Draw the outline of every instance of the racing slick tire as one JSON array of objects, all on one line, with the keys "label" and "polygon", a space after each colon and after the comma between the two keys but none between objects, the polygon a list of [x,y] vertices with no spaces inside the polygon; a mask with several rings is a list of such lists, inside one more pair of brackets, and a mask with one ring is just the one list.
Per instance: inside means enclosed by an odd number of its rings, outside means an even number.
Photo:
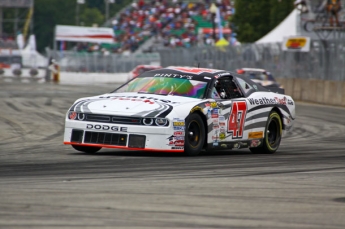
[{"label": "racing slick tire", "polygon": [[184,147],[184,151],[187,156],[194,156],[198,155],[201,151],[203,147],[205,138],[205,128],[204,123],[199,114],[193,113],[186,118],[185,142]]},{"label": "racing slick tire", "polygon": [[263,143],[260,147],[250,148],[250,152],[257,154],[272,154],[276,152],[279,147],[281,141],[282,133],[282,122],[280,116],[276,111],[272,111],[269,116],[268,119],[265,130],[264,135]]},{"label": "racing slick tire", "polygon": [[72,145],[72,146],[75,150],[83,152],[92,154],[97,152],[103,147],[94,147],[86,146]]}]

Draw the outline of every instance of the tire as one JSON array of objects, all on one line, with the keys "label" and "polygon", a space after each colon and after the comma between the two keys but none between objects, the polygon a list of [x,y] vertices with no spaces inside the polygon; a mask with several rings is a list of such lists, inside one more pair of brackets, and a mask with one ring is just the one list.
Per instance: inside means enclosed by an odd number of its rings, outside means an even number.
[{"label": "tire", "polygon": [[72,145],[72,146],[75,150],[87,153],[95,153],[99,151],[102,147],[94,147],[86,146]]},{"label": "tire", "polygon": [[276,152],[279,147],[281,141],[282,135],[282,123],[281,119],[279,115],[276,111],[272,111],[269,116],[268,119],[265,130],[264,135],[262,146],[253,148],[249,148],[252,153],[261,154],[272,154]]},{"label": "tire", "polygon": [[205,139],[205,128],[204,123],[199,114],[193,113],[186,118],[185,142],[184,149],[185,154],[189,156],[194,156],[198,155],[201,151],[203,147]]}]

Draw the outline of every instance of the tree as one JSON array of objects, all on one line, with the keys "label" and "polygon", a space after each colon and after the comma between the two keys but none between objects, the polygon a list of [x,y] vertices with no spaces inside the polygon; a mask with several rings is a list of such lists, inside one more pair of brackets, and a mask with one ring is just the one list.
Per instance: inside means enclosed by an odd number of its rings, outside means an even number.
[{"label": "tree", "polygon": [[80,21],[83,26],[93,26],[94,24],[101,25],[104,21],[104,17],[100,11],[96,8],[85,8],[80,16]]},{"label": "tree", "polygon": [[34,33],[36,37],[37,47],[38,51],[42,52],[46,46],[52,47],[53,43],[54,32],[55,26],[59,24],[64,25],[75,25],[75,13],[76,1],[66,0],[50,0],[48,4],[46,0],[35,0],[34,19]]},{"label": "tree", "polygon": [[266,1],[250,0],[235,0],[235,13],[231,20],[231,21],[235,26],[234,30],[237,34],[237,38],[240,42],[247,43],[254,42],[262,37],[272,30],[276,26],[292,11],[293,7],[293,0],[270,0]]}]

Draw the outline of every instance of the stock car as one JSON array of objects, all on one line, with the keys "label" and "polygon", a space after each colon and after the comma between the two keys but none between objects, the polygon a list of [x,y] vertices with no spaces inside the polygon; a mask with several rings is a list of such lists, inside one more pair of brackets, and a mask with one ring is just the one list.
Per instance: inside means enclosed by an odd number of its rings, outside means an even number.
[{"label": "stock car", "polygon": [[175,66],[146,72],[127,82],[112,92],[96,96],[78,99],[69,109],[66,115],[65,121],[64,144],[70,145],[76,150],[88,153],[95,153],[103,147],[133,150],[184,153],[190,156],[198,155],[203,149],[212,151],[212,149],[234,149],[249,148],[252,153],[273,153],[277,151],[284,133],[292,130],[295,117],[295,102],[290,96],[272,92],[241,75],[222,70],[202,68],[182,67]]},{"label": "stock car", "polygon": [[264,69],[256,68],[242,68],[236,70],[238,74],[243,74],[250,79],[260,85],[274,92],[283,93],[284,93],[284,89],[282,85],[277,82],[270,72]]}]

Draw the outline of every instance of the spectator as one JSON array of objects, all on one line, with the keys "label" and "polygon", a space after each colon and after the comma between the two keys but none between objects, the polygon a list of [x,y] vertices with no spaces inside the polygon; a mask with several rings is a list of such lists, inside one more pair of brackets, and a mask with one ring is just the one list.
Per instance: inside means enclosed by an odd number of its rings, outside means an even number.
[{"label": "spectator", "polygon": [[339,22],[339,18],[338,13],[341,9],[341,4],[340,0],[328,0],[327,3],[327,10],[330,14],[330,26],[333,26],[334,21],[333,20],[335,17],[336,25],[336,26],[340,26]]}]

